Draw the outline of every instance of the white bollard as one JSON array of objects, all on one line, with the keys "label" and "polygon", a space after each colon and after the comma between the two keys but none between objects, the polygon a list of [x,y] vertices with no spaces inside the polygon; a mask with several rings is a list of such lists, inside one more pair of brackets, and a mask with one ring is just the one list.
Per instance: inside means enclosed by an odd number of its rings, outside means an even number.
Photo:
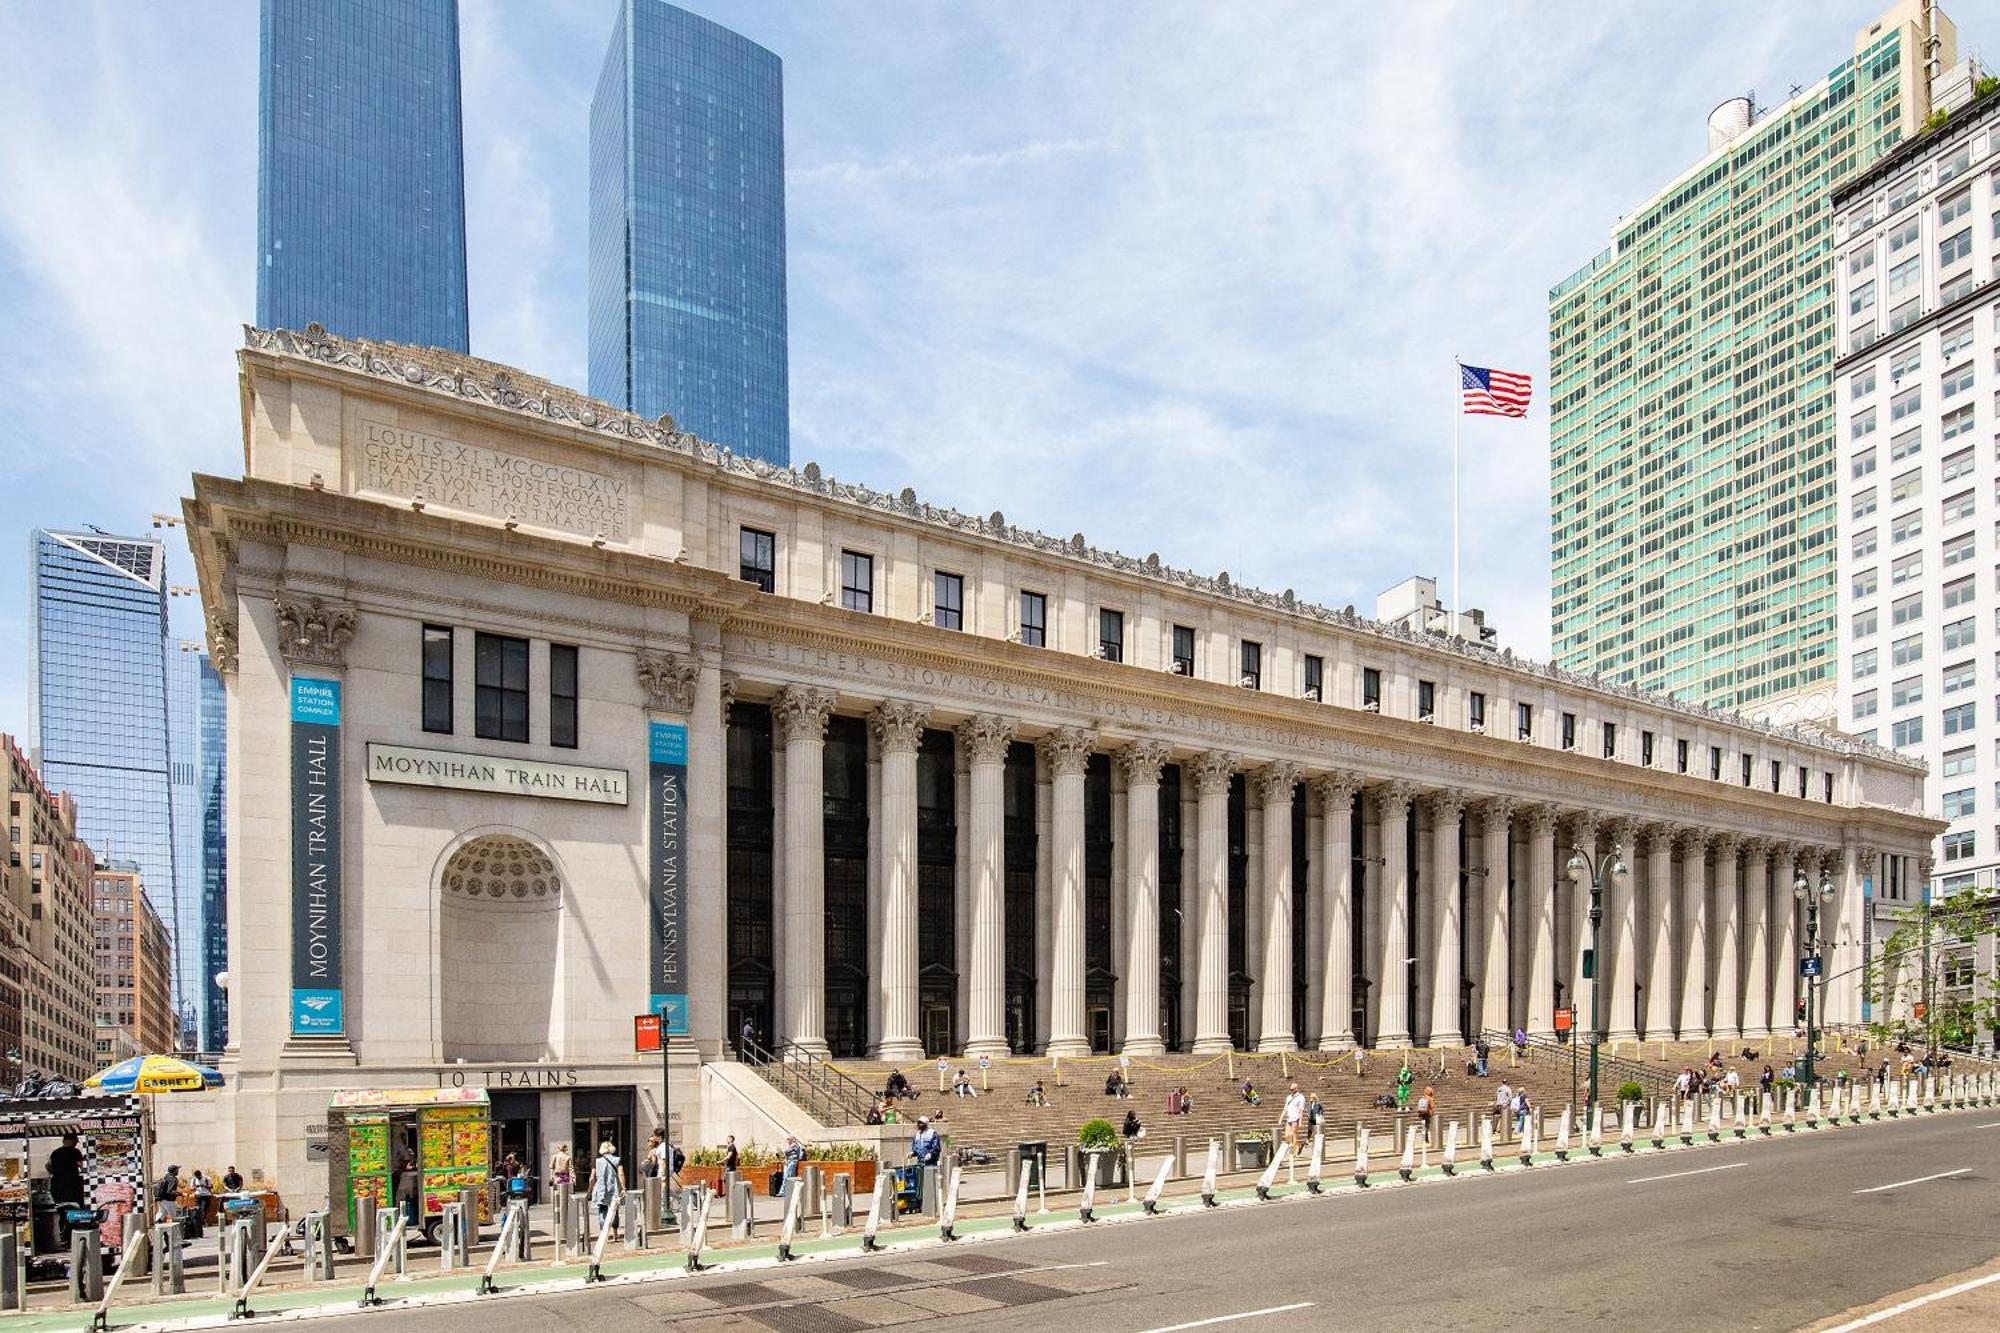
[{"label": "white bollard", "polygon": [[1537,1151],[1539,1142],[1540,1122],[1539,1115],[1529,1115],[1521,1142],[1519,1158],[1522,1166],[1530,1166]]},{"label": "white bollard", "polygon": [[1494,1170],[1493,1137],[1493,1122],[1489,1116],[1480,1120],[1479,1137],[1480,1166],[1483,1171],[1490,1172]]},{"label": "white bollard", "polygon": [[[878,1233],[885,1207],[893,1209],[894,1175],[886,1169],[878,1168],[877,1184],[864,1223],[863,1252],[873,1253],[882,1248],[878,1240]],[[1025,1167],[1022,1172],[1016,1219],[1016,1230],[1023,1231],[1027,1229],[1024,1214],[1028,1174]]]},{"label": "white bollard", "polygon": [[1448,1177],[1455,1177],[1456,1167],[1455,1161],[1458,1145],[1459,1127],[1456,1121],[1447,1122],[1441,1165],[1442,1173]]},{"label": "white bollard", "polygon": [[1630,1154],[1634,1151],[1635,1107],[1633,1102],[1628,1101],[1621,1104],[1620,1115],[1620,1147],[1622,1153]]},{"label": "white bollard", "polygon": [[691,1273],[702,1271],[701,1256],[705,1242],[706,1227],[713,1198],[712,1193],[704,1189],[697,1192],[698,1204],[692,1212],[686,1244],[685,1269]]},{"label": "white bollard", "polygon": [[1316,1130],[1313,1137],[1307,1183],[1308,1191],[1313,1194],[1320,1194],[1322,1187],[1322,1169],[1324,1140],[1322,1131]]},{"label": "white bollard", "polygon": [[1201,1202],[1206,1207],[1216,1207],[1216,1179],[1220,1149],[1219,1141],[1211,1137],[1201,1192]]},{"label": "white bollard", "polygon": [[1567,1162],[1569,1158],[1570,1142],[1572,1123],[1572,1108],[1566,1104],[1559,1115],[1557,1133],[1554,1148],[1554,1154],[1558,1162]]},{"label": "white bollard", "polygon": [[1404,1142],[1398,1169],[1399,1178],[1406,1183],[1413,1178],[1416,1138],[1417,1133],[1416,1126],[1406,1126]]},{"label": "white bollard", "polygon": [[1870,1086],[1868,1109],[1868,1115],[1870,1119],[1880,1119],[1883,1109],[1883,1084],[1874,1081]]},{"label": "white bollard", "polygon": [[1679,1131],[1683,1146],[1691,1146],[1693,1141],[1695,1114],[1695,1099],[1691,1097],[1681,1104]]},{"label": "white bollard", "polygon": [[[795,1238],[803,1199],[804,1187],[803,1177],[795,1177],[785,1190],[784,1207],[777,1258],[781,1263],[793,1261],[792,1247]],[[602,1239],[600,1235],[600,1251],[602,1246]]]},{"label": "white bollard", "polygon": [[1935,1079],[1927,1076],[1924,1081],[1923,1092],[1925,1108],[1934,1112],[1937,1108],[1937,1092]]},{"label": "white bollard", "polygon": [[1747,1097],[1740,1094],[1734,1099],[1735,1103],[1732,1129],[1735,1137],[1739,1140],[1746,1138],[1749,1124],[1748,1103]]},{"label": "white bollard", "polygon": [[376,1289],[387,1267],[394,1260],[399,1274],[403,1272],[406,1246],[407,1217],[400,1208],[394,1212],[396,1220],[392,1229],[385,1238],[378,1231],[377,1252],[361,1301],[363,1308],[381,1304]]},{"label": "white bollard", "polygon": [[1157,1214],[1159,1201],[1172,1170],[1173,1162],[1170,1156],[1163,1161],[1142,1202],[1143,1211],[1147,1215]]},{"label": "white bollard", "polygon": [[1806,1112],[1806,1124],[1808,1129],[1817,1129],[1821,1111],[1820,1092],[1819,1087],[1815,1086],[1808,1090]]},{"label": "white bollard", "polygon": [[1720,1141],[1722,1129],[1722,1096],[1718,1094],[1709,1099],[1707,1126],[1708,1137],[1712,1143]]},{"label": "white bollard", "polygon": [[1259,1201],[1268,1200],[1278,1172],[1290,1158],[1290,1143],[1281,1141],[1271,1162],[1266,1166],[1256,1186],[1256,1194]]},{"label": "white bollard", "polygon": [[1592,1103],[1589,1126],[1587,1133],[1587,1148],[1592,1157],[1602,1156],[1603,1142],[1603,1109],[1601,1103]]},{"label": "white bollard", "polygon": [[1761,1134],[1767,1136],[1771,1134],[1773,1122],[1773,1096],[1769,1093],[1760,1093],[1758,1099],[1758,1124]]},{"label": "white bollard", "polygon": [[1369,1166],[1369,1130],[1364,1126],[1357,1126],[1354,1178],[1357,1186],[1365,1188],[1368,1184]]},{"label": "white bollard", "polygon": [[962,1167],[954,1164],[951,1169],[943,1208],[940,1218],[940,1236],[942,1240],[949,1242],[956,1240],[954,1232],[956,1210],[963,1173]]},{"label": "white bollard", "polygon": [[1652,1144],[1655,1149],[1663,1149],[1670,1124],[1670,1104],[1666,1099],[1660,1099],[1657,1104],[1655,1115],[1652,1122]]},{"label": "white bollard", "polygon": [[1092,1151],[1084,1155],[1084,1178],[1078,1216],[1082,1222],[1088,1223],[1094,1221],[1094,1202],[1098,1171],[1098,1164],[1101,1154],[1097,1151]]},{"label": "white bollard", "polygon": [[[1013,1231],[1024,1232],[1029,1229],[1026,1217],[1029,1180],[1029,1173],[1025,1168],[1020,1172],[1013,1214]],[[1171,1158],[1167,1163],[1171,1166]]]}]

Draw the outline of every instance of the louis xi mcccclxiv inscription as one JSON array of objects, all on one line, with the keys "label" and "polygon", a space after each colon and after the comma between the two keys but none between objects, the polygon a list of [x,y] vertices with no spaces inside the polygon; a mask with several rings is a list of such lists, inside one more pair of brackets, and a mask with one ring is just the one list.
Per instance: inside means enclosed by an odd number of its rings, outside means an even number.
[{"label": "louis xi mcccclxiv inscription", "polygon": [[409,500],[421,493],[425,502],[591,537],[601,532],[611,542],[628,539],[631,485],[625,480],[565,464],[551,463],[521,454],[503,452],[419,431],[364,420],[359,487]]}]

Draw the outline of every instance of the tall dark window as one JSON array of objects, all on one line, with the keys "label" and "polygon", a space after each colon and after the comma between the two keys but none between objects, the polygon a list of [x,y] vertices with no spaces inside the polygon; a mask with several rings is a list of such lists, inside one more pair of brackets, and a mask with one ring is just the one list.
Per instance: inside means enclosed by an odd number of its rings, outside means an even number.
[{"label": "tall dark window", "polygon": [[1481,692],[1474,691],[1469,694],[1468,713],[1469,724],[1474,730],[1484,731],[1487,717],[1486,706],[1486,696]]},{"label": "tall dark window", "polygon": [[1602,755],[1607,759],[1616,757],[1616,747],[1617,737],[1616,724],[1606,721],[1602,726]]},{"label": "tall dark window", "polygon": [[1831,804],[1834,800],[1834,776],[1832,772],[1828,771],[1823,773],[1823,790],[1825,802]]},{"label": "tall dark window", "polygon": [[771,533],[745,527],[740,529],[739,577],[743,581],[753,583],[765,592],[775,592],[775,536]]},{"label": "tall dark window", "polygon": [[1190,626],[1174,625],[1172,631],[1172,653],[1173,669],[1176,674],[1192,677],[1195,672],[1195,632]]},{"label": "tall dark window", "polygon": [[1750,787],[1753,782],[1753,759],[1750,754],[1746,753],[1741,756],[1741,786]]},{"label": "tall dark window", "polygon": [[1419,720],[1428,720],[1435,717],[1436,690],[1435,683],[1427,680],[1418,680],[1418,716]]},{"label": "tall dark window", "polygon": [[529,740],[528,640],[478,632],[475,636],[475,733],[478,738],[525,742]]},{"label": "tall dark window", "polygon": [[727,725],[726,766],[727,796],[727,946],[730,1014],[727,1030],[734,1038],[746,1018],[752,1022],[761,1044],[775,1046],[773,895],[773,807],[771,715],[767,707],[739,702],[730,709]]},{"label": "tall dark window", "polygon": [[550,644],[550,680],[549,743],[554,747],[575,748],[578,744],[578,648],[572,645]]},{"label": "tall dark window", "polygon": [[1020,594],[1020,641],[1027,646],[1046,646],[1046,598],[1044,594],[1023,590]]},{"label": "tall dark window", "polygon": [[1722,751],[1720,746],[1710,746],[1710,780],[1720,781],[1722,777]]},{"label": "tall dark window", "polygon": [[866,1047],[870,965],[870,936],[868,918],[868,865],[867,737],[864,719],[837,715],[829,719],[822,761],[824,814],[824,945],[825,1037],[834,1056],[857,1059]]},{"label": "tall dark window", "polygon": [[1525,702],[1517,702],[1517,739],[1525,741],[1530,740],[1533,734],[1533,704]]},{"label": "tall dark window", "polygon": [[1315,655],[1305,655],[1304,660],[1304,696],[1312,700],[1322,700],[1324,696],[1324,659]]},{"label": "tall dark window", "polygon": [[447,734],[453,732],[453,632],[451,627],[425,624],[422,630],[422,731]]},{"label": "tall dark window", "polygon": [[1571,712],[1564,712],[1561,717],[1561,745],[1564,750],[1571,750],[1575,748],[1576,740],[1576,715]]},{"label": "tall dark window", "polygon": [[1676,763],[1677,771],[1684,774],[1688,772],[1690,759],[1689,752],[1689,742],[1683,739],[1676,741]]},{"label": "tall dark window", "polygon": [[1378,668],[1364,667],[1362,673],[1362,705],[1367,708],[1379,709],[1381,701],[1381,674]]},{"label": "tall dark window", "polygon": [[939,627],[952,630],[963,630],[963,580],[961,575],[939,571],[934,574],[934,606],[933,621]]},{"label": "tall dark window", "polygon": [[1654,732],[1642,730],[1641,761],[1644,766],[1651,767],[1654,761],[1655,747],[1655,741]]},{"label": "tall dark window", "polygon": [[865,612],[872,612],[873,560],[872,555],[844,550],[841,556],[841,572],[842,580],[841,603],[844,608]]},{"label": "tall dark window", "polygon": [[1122,663],[1125,627],[1123,612],[1115,610],[1099,609],[1098,654],[1103,660]]},{"label": "tall dark window", "polygon": [[1246,688],[1256,690],[1261,689],[1261,644],[1248,640],[1242,640],[1240,650],[1240,666],[1241,678],[1239,683]]},{"label": "tall dark window", "polygon": [[1775,793],[1780,792],[1782,783],[1782,762],[1774,759],[1769,762],[1771,790]]},{"label": "tall dark window", "polygon": [[1004,819],[1006,1001],[1006,1027],[1009,1049],[1018,1054],[1032,1049],[1036,1045],[1037,992],[1036,909],[1037,845],[1036,761],[1032,744],[1015,742],[1009,748],[1003,775]]},{"label": "tall dark window", "polygon": [[1801,764],[1797,770],[1797,793],[1800,799],[1808,798],[1809,778],[1807,767]]}]

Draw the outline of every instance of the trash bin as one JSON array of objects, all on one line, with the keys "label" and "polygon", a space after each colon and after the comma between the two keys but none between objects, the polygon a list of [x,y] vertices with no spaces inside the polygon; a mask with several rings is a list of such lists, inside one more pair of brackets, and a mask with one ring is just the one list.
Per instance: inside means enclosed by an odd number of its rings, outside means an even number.
[{"label": "trash bin", "polygon": [[1048,1146],[1047,1141],[1022,1141],[1017,1144],[1022,1168],[1030,1191],[1042,1188],[1044,1179]]},{"label": "trash bin", "polygon": [[1270,1142],[1261,1137],[1246,1136],[1235,1139],[1235,1165],[1238,1170],[1260,1169],[1267,1165],[1272,1148]]}]

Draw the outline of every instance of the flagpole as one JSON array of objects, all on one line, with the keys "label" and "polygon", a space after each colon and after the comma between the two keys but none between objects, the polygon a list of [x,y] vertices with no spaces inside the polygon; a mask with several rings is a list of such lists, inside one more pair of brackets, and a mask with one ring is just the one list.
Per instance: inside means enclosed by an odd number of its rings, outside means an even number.
[{"label": "flagpole", "polygon": [[1451,637],[1458,638],[1461,601],[1459,420],[1462,413],[1463,377],[1462,364],[1455,356],[1454,368],[1460,372],[1455,378],[1454,392],[1451,400],[1452,420],[1452,575]]}]

